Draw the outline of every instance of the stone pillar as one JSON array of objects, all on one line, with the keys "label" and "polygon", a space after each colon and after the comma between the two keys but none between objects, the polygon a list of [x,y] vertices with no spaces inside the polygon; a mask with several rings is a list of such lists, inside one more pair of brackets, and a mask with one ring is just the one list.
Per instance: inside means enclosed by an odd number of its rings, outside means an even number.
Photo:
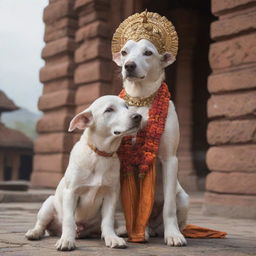
[{"label": "stone pillar", "polygon": [[209,77],[208,82],[208,89],[211,94],[208,104],[208,112],[209,122],[207,132],[208,141],[211,146],[207,153],[207,164],[211,172],[207,177],[204,210],[205,214],[214,214],[235,217],[256,218],[256,147],[255,143],[256,125],[256,89],[255,75],[256,71],[256,32],[255,34],[256,20],[255,1],[251,0],[212,0],[212,12],[219,19],[211,24],[211,38],[217,42],[211,44],[209,57],[212,73]]},{"label": "stone pillar", "polygon": [[[111,59],[110,38],[111,36],[109,23],[110,15],[110,1],[76,0],[74,8],[78,16],[78,27],[75,39],[78,46],[75,52],[75,58],[76,68],[74,76],[74,81],[77,87],[75,97],[76,113],[77,113],[83,110],[93,101],[97,98],[107,93],[111,93],[111,84],[113,69]],[[76,139],[81,135],[78,132]]]},{"label": "stone pillar", "polygon": [[32,186],[55,187],[63,175],[67,166],[69,154],[73,144],[73,136],[67,132],[70,119],[74,116],[75,109],[74,100],[76,87],[73,80],[73,76],[75,65],[73,56],[76,48],[76,44],[74,38],[77,25],[77,19],[73,8],[74,0],[50,0],[49,5],[45,8],[43,18],[45,25],[45,32],[44,39],[46,44],[42,52],[42,57],[45,61],[45,65],[40,72],[40,80],[44,85],[43,94],[40,98],[38,106],[40,110],[44,112],[43,116],[39,121],[37,125],[37,130],[39,135],[35,143],[35,153],[32,177]]},{"label": "stone pillar", "polygon": [[197,28],[197,16],[198,14],[196,10],[177,9],[171,13],[179,21],[176,25],[176,30],[180,35],[179,50],[177,58],[176,69],[175,99],[175,105],[179,119],[180,131],[180,141],[178,153],[179,163],[179,180],[184,188],[189,191],[195,191],[198,189],[197,182],[197,176],[194,169],[192,155],[192,128],[193,124],[192,115],[192,107],[193,73],[193,63],[195,51],[195,47],[197,40],[195,36]]}]

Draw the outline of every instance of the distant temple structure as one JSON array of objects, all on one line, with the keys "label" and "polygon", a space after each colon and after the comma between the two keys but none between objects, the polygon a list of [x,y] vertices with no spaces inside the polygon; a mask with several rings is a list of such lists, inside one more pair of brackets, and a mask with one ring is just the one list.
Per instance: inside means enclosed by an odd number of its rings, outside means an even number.
[{"label": "distant temple structure", "polygon": [[[33,143],[31,139],[21,132],[7,127],[2,123],[0,119],[0,181],[19,180],[29,180],[32,169],[32,163]],[[3,91],[0,91],[0,117],[2,112],[12,111],[20,109],[4,94]]]},{"label": "distant temple structure", "polygon": [[40,79],[44,86],[43,94],[39,101],[39,109],[45,113],[37,125],[39,136],[36,142],[32,183],[37,186],[55,187],[62,176],[68,163],[69,152],[80,133],[69,134],[67,131],[70,118],[86,107],[95,99],[104,94],[118,94],[122,85],[118,69],[111,60],[110,44],[113,33],[120,22],[133,13],[145,10],[157,12],[171,20],[175,26],[179,37],[179,50],[176,62],[167,69],[166,77],[179,117],[181,136],[179,151],[179,175],[181,183],[187,190],[196,191],[202,187],[206,190],[204,210],[207,214],[219,214],[229,216],[256,218],[256,147],[255,143],[256,125],[256,84],[255,80],[256,62],[255,46],[256,6],[255,0],[192,0],[188,1],[168,0],[49,0],[49,4],[44,11],[45,32],[44,39],[46,44],[42,52],[42,57],[45,61],[45,65],[40,72]]}]

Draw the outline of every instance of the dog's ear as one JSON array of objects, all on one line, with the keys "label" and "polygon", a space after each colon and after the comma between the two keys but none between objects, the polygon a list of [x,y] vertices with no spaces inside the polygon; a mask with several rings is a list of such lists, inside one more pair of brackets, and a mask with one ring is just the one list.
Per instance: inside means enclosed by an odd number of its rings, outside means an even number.
[{"label": "dog's ear", "polygon": [[121,53],[119,52],[117,53],[113,53],[112,58],[112,59],[118,66],[122,66],[121,59]]},{"label": "dog's ear", "polygon": [[78,114],[71,120],[68,131],[71,132],[77,128],[82,130],[92,125],[93,121],[93,117],[92,112],[88,109],[87,109],[82,112]]},{"label": "dog's ear", "polygon": [[175,62],[176,59],[175,56],[174,56],[170,53],[167,52],[163,54],[161,60],[162,64],[164,68],[170,65],[174,62]]}]

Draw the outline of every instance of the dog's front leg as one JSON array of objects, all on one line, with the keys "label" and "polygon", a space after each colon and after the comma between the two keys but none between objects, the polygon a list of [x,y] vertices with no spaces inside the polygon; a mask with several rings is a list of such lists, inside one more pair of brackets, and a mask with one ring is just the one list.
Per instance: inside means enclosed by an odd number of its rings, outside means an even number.
[{"label": "dog's front leg", "polygon": [[102,221],[101,225],[102,233],[102,238],[104,238],[106,246],[113,248],[124,248],[126,247],[126,243],[124,239],[117,236],[114,230],[114,218],[116,206],[119,195],[119,189],[113,190],[115,189],[111,188],[110,189],[104,198],[103,202],[102,211]]},{"label": "dog's front leg", "polygon": [[164,235],[165,243],[170,246],[181,246],[186,245],[186,241],[184,237],[181,233],[179,229],[178,224],[176,210],[176,195],[177,181],[178,161],[177,157],[174,155],[166,159],[161,159],[163,170],[163,178],[164,200],[163,214],[164,228]]},{"label": "dog's front leg", "polygon": [[62,235],[61,237],[56,244],[56,249],[64,251],[69,250],[73,250],[75,247],[76,226],[75,221],[75,211],[77,204],[78,199],[78,195],[75,194],[73,190],[69,189],[64,189],[63,192],[63,198],[62,207],[63,211],[62,230]]}]

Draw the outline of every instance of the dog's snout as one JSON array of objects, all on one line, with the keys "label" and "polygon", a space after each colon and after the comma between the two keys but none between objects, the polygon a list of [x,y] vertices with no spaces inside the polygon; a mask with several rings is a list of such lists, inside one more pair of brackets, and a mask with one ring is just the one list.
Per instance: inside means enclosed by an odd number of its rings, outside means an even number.
[{"label": "dog's snout", "polygon": [[139,114],[133,114],[131,117],[134,122],[136,123],[140,123],[141,119],[142,121],[142,116]]},{"label": "dog's snout", "polygon": [[131,72],[135,70],[136,68],[136,63],[131,61],[132,62],[127,62],[125,65],[125,69],[129,72]]}]

